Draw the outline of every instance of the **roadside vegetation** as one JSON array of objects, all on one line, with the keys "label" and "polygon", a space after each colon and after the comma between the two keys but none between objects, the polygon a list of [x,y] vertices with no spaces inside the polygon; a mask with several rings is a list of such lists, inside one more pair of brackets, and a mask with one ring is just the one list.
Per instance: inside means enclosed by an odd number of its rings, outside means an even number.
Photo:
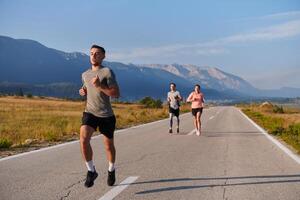
[{"label": "roadside vegetation", "polygon": [[[0,151],[16,148],[23,148],[35,146],[39,146],[41,144],[45,144],[49,145],[72,140],[78,139],[81,122],[82,113],[85,106],[85,101],[74,101],[43,97],[41,98],[30,96],[28,97],[24,96],[2,96],[0,99]],[[152,99],[151,97],[147,97],[137,103],[114,103],[112,104],[117,120],[117,129],[120,129],[161,119],[168,117],[168,107],[159,100]],[[181,106],[182,112],[188,112],[190,105],[185,104]]]},{"label": "roadside vegetation", "polygon": [[242,105],[241,107],[243,112],[247,115],[266,130],[270,134],[274,135],[293,147],[300,155],[300,108],[290,106],[286,107],[281,105],[276,105],[268,102],[264,102],[266,103],[260,104]]}]

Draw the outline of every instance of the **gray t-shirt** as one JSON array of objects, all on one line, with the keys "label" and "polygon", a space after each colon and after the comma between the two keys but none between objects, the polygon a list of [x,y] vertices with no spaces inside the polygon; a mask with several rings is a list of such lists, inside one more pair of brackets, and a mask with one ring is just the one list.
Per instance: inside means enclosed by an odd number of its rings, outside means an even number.
[{"label": "gray t-shirt", "polygon": [[175,97],[180,97],[180,93],[177,91],[171,91],[169,92],[168,93],[168,99],[170,99],[170,107],[174,109],[178,109],[179,108],[179,104],[177,100],[176,101]]},{"label": "gray t-shirt", "polygon": [[82,74],[82,78],[83,86],[86,87],[87,91],[87,101],[85,111],[86,112],[90,113],[98,117],[109,117],[114,115],[111,105],[110,101],[110,97],[105,94],[102,92],[98,92],[94,86],[91,82],[92,79],[98,75],[101,83],[102,84],[109,87],[113,86],[117,86],[117,84],[115,76],[112,70],[106,67],[103,67],[99,69],[94,71],[93,72],[90,68]]}]

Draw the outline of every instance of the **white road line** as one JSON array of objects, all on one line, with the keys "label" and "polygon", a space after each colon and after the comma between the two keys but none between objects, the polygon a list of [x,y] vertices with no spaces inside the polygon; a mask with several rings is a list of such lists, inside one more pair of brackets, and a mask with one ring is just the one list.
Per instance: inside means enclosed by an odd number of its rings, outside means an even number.
[{"label": "white road line", "polygon": [[100,198],[99,200],[112,200],[114,198],[130,185],[130,184],[134,182],[139,178],[136,176],[132,176],[127,178],[126,179],[117,186],[116,186],[105,194],[105,195]]},{"label": "white road line", "polygon": [[211,116],[208,120],[210,120],[214,118],[218,115],[219,115],[222,110],[219,109],[215,115]]},{"label": "white road line", "polygon": [[291,151],[286,147],[282,144],[276,139],[269,134],[262,128],[258,125],[246,115],[239,109],[236,108],[241,114],[253,124],[256,128],[270,140],[282,150],[290,157],[299,164],[300,164],[300,157]]},{"label": "white road line", "polygon": [[70,142],[69,142],[56,145],[52,146],[39,149],[31,151],[18,154],[6,157],[0,159],[0,162],[3,161],[15,158],[24,156],[29,154],[36,153],[52,149],[68,145],[72,144],[77,143],[80,141],[78,140]]},{"label": "white road line", "polygon": [[192,131],[187,134],[187,135],[191,135],[195,133],[193,132],[196,132],[196,129],[193,129]]},{"label": "white road line", "polygon": [[[78,141],[80,140],[75,140],[77,141],[68,142],[43,148],[22,153],[10,156],[4,157],[5,158],[0,158],[0,162],[3,161],[19,157],[25,156],[30,154],[35,153],[46,151],[52,149],[59,148],[57,147],[62,147],[68,145],[69,145],[80,142]],[[118,130],[114,132],[116,133],[120,133],[124,134],[123,132],[127,131],[128,130],[137,128],[149,125],[151,125],[164,121],[168,120],[170,118],[165,118],[167,119],[163,119],[156,121],[147,123],[135,126],[124,129]],[[101,135],[96,135],[98,136],[93,136],[92,139],[93,139],[103,136]],[[190,113],[186,113],[181,115],[182,116],[184,116]]]}]

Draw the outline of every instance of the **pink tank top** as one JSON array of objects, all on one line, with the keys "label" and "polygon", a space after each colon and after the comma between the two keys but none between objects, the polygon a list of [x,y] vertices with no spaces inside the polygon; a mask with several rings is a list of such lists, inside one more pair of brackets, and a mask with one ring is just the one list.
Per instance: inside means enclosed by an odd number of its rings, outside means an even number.
[{"label": "pink tank top", "polygon": [[187,102],[192,102],[191,108],[192,106],[193,110],[195,108],[202,108],[203,106],[204,101],[204,97],[203,93],[199,92],[201,93],[192,92],[189,96],[187,100]]}]

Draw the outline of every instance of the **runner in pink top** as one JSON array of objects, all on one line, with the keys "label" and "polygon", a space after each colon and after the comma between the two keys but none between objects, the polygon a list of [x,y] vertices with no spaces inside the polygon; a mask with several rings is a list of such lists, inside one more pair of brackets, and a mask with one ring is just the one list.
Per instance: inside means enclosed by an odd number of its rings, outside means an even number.
[{"label": "runner in pink top", "polygon": [[191,93],[187,99],[187,102],[191,102],[192,104],[191,106],[192,110],[192,114],[194,117],[194,124],[196,129],[196,133],[199,137],[201,134],[201,118],[200,120],[203,111],[204,103],[204,96],[202,92],[200,90],[200,85],[196,84],[195,87],[194,91]]}]

